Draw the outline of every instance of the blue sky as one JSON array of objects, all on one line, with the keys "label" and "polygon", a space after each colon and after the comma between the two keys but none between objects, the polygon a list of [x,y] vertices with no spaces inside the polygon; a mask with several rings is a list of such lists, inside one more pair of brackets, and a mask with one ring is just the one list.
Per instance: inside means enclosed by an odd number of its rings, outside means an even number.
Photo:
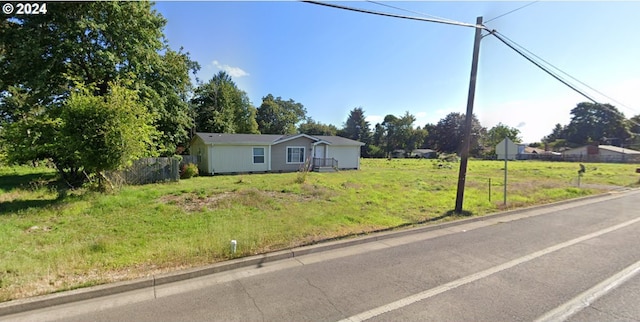
[{"label": "blue sky", "polygon": [[[353,107],[362,107],[372,126],[388,114],[401,115],[408,111],[417,117],[416,126],[436,122],[450,112],[465,113],[474,36],[472,28],[375,16],[298,2],[271,2],[159,1],[154,8],[169,21],[164,31],[173,49],[183,48],[203,67],[197,76],[205,82],[220,70],[228,71],[240,89],[245,90],[256,107],[260,106],[262,97],[271,94],[302,103],[314,120],[341,127]],[[617,101],[612,101],[571,80],[600,102],[613,104],[628,117],[640,114],[640,27],[637,21],[640,11],[640,2],[562,2],[540,1],[490,22],[486,21],[531,3],[504,1],[394,2],[382,3],[405,9],[467,23],[475,23],[476,16],[483,16],[486,26],[499,32],[574,77]],[[530,63],[492,36],[486,36],[481,44],[474,112],[485,127],[489,128],[500,122],[520,129],[524,142],[534,142],[549,134],[556,123],[567,124],[570,119],[570,111],[576,104],[587,100]],[[353,1],[334,4],[412,16],[427,17],[367,2]]]}]

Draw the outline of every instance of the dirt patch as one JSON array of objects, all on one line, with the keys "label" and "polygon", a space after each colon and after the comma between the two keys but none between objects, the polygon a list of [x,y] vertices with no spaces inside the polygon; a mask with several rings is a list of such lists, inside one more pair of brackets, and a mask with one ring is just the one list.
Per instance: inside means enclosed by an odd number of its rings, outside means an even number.
[{"label": "dirt patch", "polygon": [[209,196],[193,193],[187,193],[179,195],[169,195],[161,197],[159,201],[166,204],[175,205],[183,209],[188,212],[196,212],[205,209],[228,208],[234,205],[240,205],[261,208],[268,208],[275,203],[294,202],[302,202],[329,198],[332,194],[328,189],[321,187],[315,187],[311,185],[303,185],[301,194],[288,191],[264,191],[256,189],[250,189],[231,192],[227,192],[215,193]]},{"label": "dirt patch", "polygon": [[47,226],[39,227],[41,226],[33,226],[24,231],[27,233],[46,232],[48,232],[52,230],[52,228]]}]

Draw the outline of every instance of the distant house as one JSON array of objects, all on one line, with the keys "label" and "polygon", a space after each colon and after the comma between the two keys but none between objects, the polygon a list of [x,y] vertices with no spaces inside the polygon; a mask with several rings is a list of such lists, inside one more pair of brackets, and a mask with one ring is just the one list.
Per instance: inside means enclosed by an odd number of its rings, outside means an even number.
[{"label": "distant house", "polygon": [[406,156],[406,151],[402,149],[395,149],[397,150],[393,150],[390,154],[391,158],[405,158]]},{"label": "distant house", "polygon": [[199,157],[199,171],[204,174],[230,173],[265,172],[290,172],[297,171],[306,165],[316,171],[339,169],[359,169],[360,161],[360,148],[364,143],[337,136],[312,136],[304,134],[287,135],[232,134],[214,133],[196,133],[190,144],[190,154]]},{"label": "distant house", "polygon": [[517,159],[522,160],[540,159],[543,160],[561,160],[562,154],[558,152],[547,151],[543,149],[530,147],[524,145],[523,143],[518,146],[518,152]]},{"label": "distant house", "polygon": [[433,150],[429,149],[416,149],[411,152],[411,156],[417,158],[436,158],[437,156],[437,152]]},{"label": "distant house", "polygon": [[567,161],[600,162],[640,162],[640,151],[608,145],[588,145],[582,147],[569,149],[562,152],[563,159]]}]

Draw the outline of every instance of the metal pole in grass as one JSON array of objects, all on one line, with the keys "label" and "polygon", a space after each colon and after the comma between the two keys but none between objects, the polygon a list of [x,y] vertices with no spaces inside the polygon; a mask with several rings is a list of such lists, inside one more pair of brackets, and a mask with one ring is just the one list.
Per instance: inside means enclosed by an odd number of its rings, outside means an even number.
[{"label": "metal pole in grass", "polygon": [[491,178],[489,178],[488,181],[488,193],[489,191],[488,197],[490,203],[491,201]]},{"label": "metal pole in grass", "polygon": [[504,198],[503,203],[506,207],[507,203],[507,185],[508,173],[507,169],[508,159],[508,147],[509,141],[508,137],[505,137],[505,145],[504,174],[504,194],[503,192]]}]

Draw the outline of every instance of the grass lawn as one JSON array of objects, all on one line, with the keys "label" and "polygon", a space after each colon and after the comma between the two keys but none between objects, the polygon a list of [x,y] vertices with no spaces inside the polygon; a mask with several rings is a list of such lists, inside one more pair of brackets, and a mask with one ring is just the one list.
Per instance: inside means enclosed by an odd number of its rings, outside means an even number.
[{"label": "grass lawn", "polygon": [[[111,195],[79,190],[60,197],[51,186],[56,174],[44,168],[16,167],[0,167],[0,302],[20,298],[120,280],[129,279],[312,243],[324,240],[406,225],[456,219],[447,215],[454,206],[459,163],[439,168],[430,160],[377,160],[364,159],[360,171],[343,171],[336,173],[306,173],[264,174],[200,177],[173,183],[125,187]],[[619,187],[638,186],[637,164],[586,164],[587,171],[577,187],[578,163],[523,161],[509,162],[508,207],[503,206],[503,162],[471,160],[469,164],[464,209],[477,216],[505,209],[545,203],[588,195]],[[232,239],[238,240],[237,254],[231,254],[229,244]],[[491,180],[491,201],[489,201],[489,180]]]}]

